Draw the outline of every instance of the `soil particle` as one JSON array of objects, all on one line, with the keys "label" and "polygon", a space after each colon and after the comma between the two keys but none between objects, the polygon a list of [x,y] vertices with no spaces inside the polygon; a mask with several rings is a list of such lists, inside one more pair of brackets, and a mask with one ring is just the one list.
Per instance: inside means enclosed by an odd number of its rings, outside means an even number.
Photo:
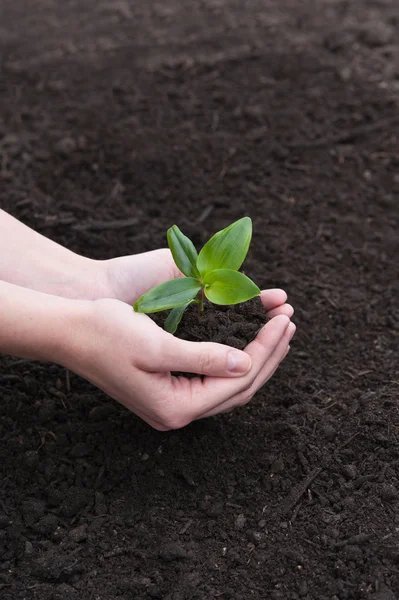
[{"label": "soil particle", "polygon": [[382,499],[387,502],[391,503],[395,503],[399,498],[399,493],[397,489],[392,485],[388,484],[385,484],[380,487],[379,493]]},{"label": "soil particle", "polygon": [[37,522],[45,513],[45,504],[39,500],[31,499],[23,502],[21,509],[22,514],[26,525],[30,526]]},{"label": "soil particle", "polygon": [[59,511],[62,516],[68,518],[76,516],[79,511],[86,506],[90,502],[93,500],[93,495],[91,491],[80,487],[72,486],[66,493],[64,498],[61,503]]},{"label": "soil particle", "polygon": [[47,514],[38,521],[34,527],[35,531],[43,535],[48,535],[53,533],[57,529],[58,523],[58,519],[55,515]]},{"label": "soil particle", "polygon": [[39,454],[35,451],[26,451],[23,457],[23,466],[27,468],[28,469],[36,469],[39,463],[40,459]]},{"label": "soil particle", "polygon": [[357,479],[356,478],[358,473],[357,466],[354,464],[348,464],[343,466],[342,470],[345,477],[349,480]]},{"label": "soil particle", "polygon": [[57,586],[53,593],[52,600],[76,600],[78,597],[78,592],[74,588],[69,585],[64,583]]},{"label": "soil particle", "polygon": [[80,526],[79,526],[69,531],[68,536],[73,542],[79,543],[87,539],[87,525],[85,524]]},{"label": "soil particle", "polygon": [[167,562],[177,561],[179,560],[188,559],[191,555],[191,553],[183,547],[180,543],[176,542],[169,542],[163,546],[159,552],[159,557],[163,560]]},{"label": "soil particle", "polygon": [[382,21],[377,20],[365,25],[361,29],[359,33],[359,40],[363,43],[371,47],[376,47],[383,46],[389,44],[392,40],[395,34],[395,28],[392,26]]},{"label": "soil particle", "polygon": [[0,515],[0,530],[5,529],[9,526],[10,522],[9,518],[5,515]]},{"label": "soil particle", "polygon": [[392,591],[386,590],[387,591],[382,591],[371,595],[369,600],[398,600],[398,596],[393,593]]},{"label": "soil particle", "polygon": [[235,525],[238,530],[243,530],[247,522],[247,520],[244,514],[239,514],[236,519],[235,521]]},{"label": "soil particle", "polygon": [[89,455],[93,452],[93,448],[90,444],[82,442],[77,444],[72,448],[70,455],[74,458],[80,458],[85,457]]},{"label": "soil particle", "polygon": [[61,139],[55,144],[55,148],[56,152],[64,156],[67,156],[71,154],[76,150],[77,146],[76,142],[73,138],[69,137],[65,137]]},{"label": "soil particle", "polygon": [[42,581],[57,581],[70,579],[74,575],[82,572],[82,566],[78,564],[76,553],[64,554],[53,549],[51,549],[41,555],[33,564],[31,574]]}]

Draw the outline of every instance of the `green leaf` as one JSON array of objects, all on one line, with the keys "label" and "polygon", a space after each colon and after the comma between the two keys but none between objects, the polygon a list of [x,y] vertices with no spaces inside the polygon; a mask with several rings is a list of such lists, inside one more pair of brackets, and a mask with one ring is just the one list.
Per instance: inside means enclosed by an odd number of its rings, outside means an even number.
[{"label": "green leaf", "polygon": [[203,276],[212,271],[220,269],[225,269],[238,270],[242,264],[247,254],[252,235],[252,220],[248,217],[244,217],[222,230],[216,233],[204,246],[199,254],[197,262],[197,267],[199,271]]},{"label": "green leaf", "polygon": [[165,322],[164,327],[165,330],[173,335],[175,333],[184,313],[187,308],[193,301],[190,301],[181,306],[174,308],[169,314]]},{"label": "green leaf", "polygon": [[208,273],[204,278],[205,290],[205,294],[208,299],[215,304],[222,305],[230,305],[244,302],[260,294],[260,290],[251,279],[238,271],[226,269],[220,269]]},{"label": "green leaf", "polygon": [[199,278],[200,274],[196,266],[198,255],[196,248],[190,239],[182,233],[176,225],[174,225],[168,230],[167,234],[168,244],[173,256],[175,263],[182,273],[188,277]]},{"label": "green leaf", "polygon": [[152,313],[174,308],[182,305],[193,299],[201,288],[200,282],[193,278],[179,278],[162,283],[150,290],[140,297],[134,305],[134,311],[142,313]]}]

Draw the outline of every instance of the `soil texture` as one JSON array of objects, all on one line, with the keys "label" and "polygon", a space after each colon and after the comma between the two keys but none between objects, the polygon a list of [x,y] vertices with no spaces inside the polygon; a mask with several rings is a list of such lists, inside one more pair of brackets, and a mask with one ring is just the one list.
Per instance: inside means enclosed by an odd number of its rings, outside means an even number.
[{"label": "soil texture", "polygon": [[0,360],[0,591],[1,600],[399,600],[399,371],[398,367],[399,85],[399,3],[386,0],[250,0],[93,1],[0,1],[0,206],[42,233],[80,253],[101,259],[163,247],[167,228],[176,223],[200,248],[216,231],[245,215],[252,216],[254,233],[244,272],[261,287],[283,287],[296,310],[297,333],[288,359],[247,407],[173,432],[158,433],[82,379],[58,367],[4,356]]}]

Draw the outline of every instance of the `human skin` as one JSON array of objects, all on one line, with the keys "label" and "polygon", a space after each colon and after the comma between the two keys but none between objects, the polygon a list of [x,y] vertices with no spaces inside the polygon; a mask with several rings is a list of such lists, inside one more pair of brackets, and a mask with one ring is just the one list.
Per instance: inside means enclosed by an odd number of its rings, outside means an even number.
[{"label": "human skin", "polygon": [[[228,411],[247,403],[261,386],[271,377],[289,350],[289,344],[296,327],[291,321],[293,309],[286,301],[288,296],[282,289],[263,290],[261,298],[268,321],[253,341],[242,352],[224,345],[207,342],[188,342],[171,335],[156,325],[147,315],[135,313],[131,305],[147,290],[164,281],[181,276],[168,249],[164,249],[102,261],[93,260],[76,254],[32,230],[0,209],[0,352],[30,359],[56,362],[90,381],[155,428],[161,430],[178,429],[197,419]],[[170,375],[175,371],[196,373],[206,376],[190,379]]]}]

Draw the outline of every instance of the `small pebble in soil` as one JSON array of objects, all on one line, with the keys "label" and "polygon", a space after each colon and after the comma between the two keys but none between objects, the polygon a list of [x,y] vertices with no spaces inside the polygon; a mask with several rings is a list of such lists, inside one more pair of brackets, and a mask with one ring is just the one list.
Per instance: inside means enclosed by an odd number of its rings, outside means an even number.
[{"label": "small pebble in soil", "polygon": [[264,536],[264,534],[260,532],[256,531],[248,531],[247,535],[249,539],[250,539],[257,544],[261,542],[263,540]]},{"label": "small pebble in soil", "polygon": [[90,444],[84,443],[77,443],[72,449],[70,455],[75,458],[80,458],[85,457],[89,455],[93,452],[93,448]]},{"label": "small pebble in soil", "polygon": [[262,519],[258,522],[258,527],[262,529],[265,528],[266,524],[266,520]]},{"label": "small pebble in soil", "polygon": [[386,591],[381,591],[376,593],[369,596],[369,600],[398,600],[398,597],[390,590],[384,590]]},{"label": "small pebble in soil", "polygon": [[330,425],[326,425],[323,430],[323,433],[326,439],[331,442],[334,441],[335,438],[337,434],[336,430]]},{"label": "small pebble in soil", "polygon": [[59,584],[53,594],[52,599],[53,600],[70,600],[74,599],[78,597],[78,594],[76,590],[71,586],[67,584]]},{"label": "small pebble in soil", "polygon": [[46,514],[48,515],[43,516],[34,527],[35,531],[44,535],[48,535],[53,533],[57,528],[58,524],[58,520],[56,516],[51,514]]},{"label": "small pebble in soil", "polygon": [[393,485],[389,484],[386,484],[382,485],[379,491],[380,497],[384,500],[388,502],[395,502],[399,499],[399,495],[398,491]]},{"label": "small pebble in soil", "polygon": [[106,405],[100,405],[93,408],[92,408],[89,414],[89,419],[98,422],[105,420],[113,413],[115,412],[115,410],[112,406]]},{"label": "small pebble in soil", "polygon": [[71,487],[66,494],[60,508],[60,512],[63,517],[69,518],[74,516],[91,500],[92,496],[92,492],[88,489],[76,487]]},{"label": "small pebble in soil", "polygon": [[32,575],[43,581],[59,581],[61,578],[66,579],[81,571],[81,566],[74,555],[68,556],[53,550],[54,549],[50,549],[36,560],[32,570]]},{"label": "small pebble in soil", "polygon": [[36,522],[43,516],[45,511],[45,507],[44,503],[33,499],[23,502],[22,507],[22,512],[25,523],[29,526],[33,525]]},{"label": "small pebble in soil", "polygon": [[371,47],[377,47],[386,45],[390,43],[393,38],[395,34],[394,28],[383,21],[377,21],[373,20],[373,21],[363,26],[359,34],[359,40],[365,45]]},{"label": "small pebble in soil", "polygon": [[271,468],[271,472],[275,474],[281,473],[284,471],[285,467],[284,462],[282,458],[278,458],[280,459],[275,460],[272,465]]},{"label": "small pebble in soil", "polygon": [[26,541],[25,544],[25,554],[28,555],[32,555],[34,551],[33,546],[33,545],[30,541]]},{"label": "small pebble in soil", "polygon": [[244,514],[239,514],[236,519],[235,523],[236,529],[240,530],[244,528],[247,521],[246,516],[245,518]]},{"label": "small pebble in soil", "polygon": [[10,520],[9,519],[6,515],[0,515],[0,530],[3,529],[7,528],[9,524]]},{"label": "small pebble in soil", "polygon": [[38,466],[40,459],[38,453],[35,451],[26,451],[23,457],[23,463],[26,468],[34,470]]},{"label": "small pebble in soil", "polygon": [[357,469],[356,465],[352,464],[348,464],[343,466],[342,471],[345,477],[350,480],[355,479],[357,475]]},{"label": "small pebble in soil", "polygon": [[172,542],[165,544],[159,553],[159,557],[166,562],[170,562],[189,558],[190,554],[180,543],[176,542]]},{"label": "small pebble in soil", "polygon": [[73,541],[78,543],[84,541],[87,537],[87,525],[83,525],[79,526],[69,531],[68,537]]},{"label": "small pebble in soil", "polygon": [[306,582],[307,581],[303,581],[298,584],[298,592],[301,597],[306,595],[308,592],[308,586]]},{"label": "small pebble in soil", "polygon": [[68,156],[74,152],[76,151],[77,145],[75,141],[72,137],[66,136],[65,137],[60,139],[55,145],[55,149],[57,153],[64,156]]}]

